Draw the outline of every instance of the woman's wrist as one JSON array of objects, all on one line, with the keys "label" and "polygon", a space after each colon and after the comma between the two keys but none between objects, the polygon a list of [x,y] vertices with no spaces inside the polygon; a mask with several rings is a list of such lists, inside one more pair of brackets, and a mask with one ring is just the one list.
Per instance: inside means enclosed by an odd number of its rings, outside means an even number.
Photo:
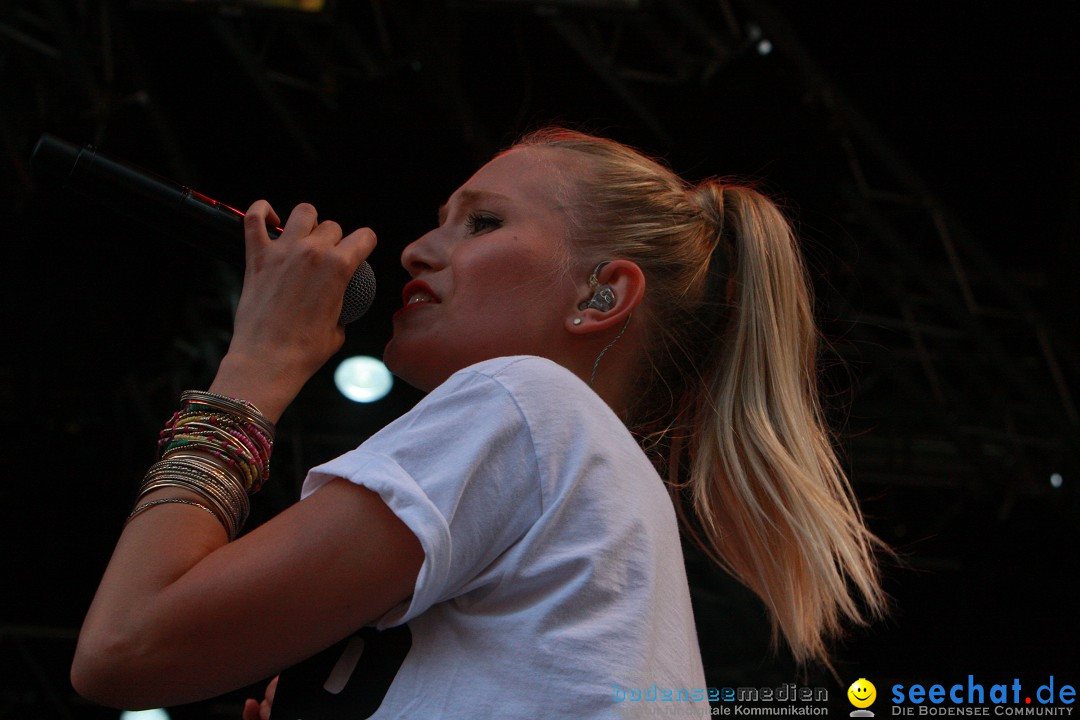
[{"label": "woman's wrist", "polygon": [[218,372],[208,391],[251,403],[272,423],[276,424],[285,410],[299,392],[308,377],[302,373],[291,371],[275,362],[229,352],[221,361]]}]

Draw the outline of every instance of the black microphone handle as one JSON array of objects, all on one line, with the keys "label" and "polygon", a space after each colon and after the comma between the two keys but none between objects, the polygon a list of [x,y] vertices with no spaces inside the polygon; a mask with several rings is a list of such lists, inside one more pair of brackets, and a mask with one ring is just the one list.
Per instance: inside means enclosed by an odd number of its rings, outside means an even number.
[{"label": "black microphone handle", "polygon": [[[67,186],[93,198],[117,207],[123,213],[148,222],[160,222],[161,213],[171,214],[181,221],[196,224],[233,242],[241,235],[244,213],[187,187],[162,178],[139,168],[102,155],[90,146],[82,147],[43,133],[31,156],[31,168],[35,175],[61,181]],[[354,321],[367,312],[374,298],[376,283],[373,271],[365,261],[357,268],[346,289],[339,323],[346,324]],[[279,227],[269,231],[274,238],[282,231]]]}]

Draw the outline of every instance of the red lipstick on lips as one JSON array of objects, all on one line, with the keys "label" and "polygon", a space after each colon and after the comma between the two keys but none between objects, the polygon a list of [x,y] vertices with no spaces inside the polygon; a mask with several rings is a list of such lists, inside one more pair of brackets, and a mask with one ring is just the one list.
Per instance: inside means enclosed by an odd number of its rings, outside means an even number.
[{"label": "red lipstick on lips", "polygon": [[[430,304],[438,304],[440,300],[427,284],[418,280],[413,280],[405,285],[402,292],[403,307],[397,311],[399,313],[412,307]],[[416,298],[414,302],[409,301]]]}]

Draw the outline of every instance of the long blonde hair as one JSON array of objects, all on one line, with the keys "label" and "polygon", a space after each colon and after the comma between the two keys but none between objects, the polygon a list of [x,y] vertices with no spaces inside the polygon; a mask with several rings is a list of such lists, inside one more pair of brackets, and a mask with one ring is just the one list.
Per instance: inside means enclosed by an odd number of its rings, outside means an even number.
[{"label": "long blonde hair", "polygon": [[640,400],[632,410],[630,423],[667,478],[686,530],[715,561],[755,592],[769,608],[775,637],[782,633],[797,660],[828,660],[827,639],[840,633],[844,620],[861,623],[885,608],[874,551],[881,544],[867,529],[836,455],[822,417],[816,371],[818,339],[810,287],[791,225],[772,201],[748,186],[713,179],[692,187],[663,165],[620,143],[559,128],[549,128],[525,136],[516,146],[559,148],[585,160],[585,171],[572,177],[568,191],[574,247],[593,256],[634,260],[646,276],[647,292],[643,313],[649,339]]}]

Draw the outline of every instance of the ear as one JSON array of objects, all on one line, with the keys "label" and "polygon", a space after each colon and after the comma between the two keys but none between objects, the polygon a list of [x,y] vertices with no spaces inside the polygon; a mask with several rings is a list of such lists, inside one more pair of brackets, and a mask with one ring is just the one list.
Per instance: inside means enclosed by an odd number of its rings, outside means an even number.
[{"label": "ear", "polygon": [[[630,315],[640,304],[644,297],[646,285],[644,274],[637,264],[629,260],[619,259],[605,263],[597,275],[598,287],[609,286],[614,294],[614,305],[607,311],[594,308],[579,309],[575,307],[565,320],[565,328],[573,334],[585,334],[607,330],[614,326],[622,326]],[[579,302],[588,302],[597,289],[590,286],[586,278],[580,284],[580,293]],[[574,323],[580,318],[579,324]]]}]

